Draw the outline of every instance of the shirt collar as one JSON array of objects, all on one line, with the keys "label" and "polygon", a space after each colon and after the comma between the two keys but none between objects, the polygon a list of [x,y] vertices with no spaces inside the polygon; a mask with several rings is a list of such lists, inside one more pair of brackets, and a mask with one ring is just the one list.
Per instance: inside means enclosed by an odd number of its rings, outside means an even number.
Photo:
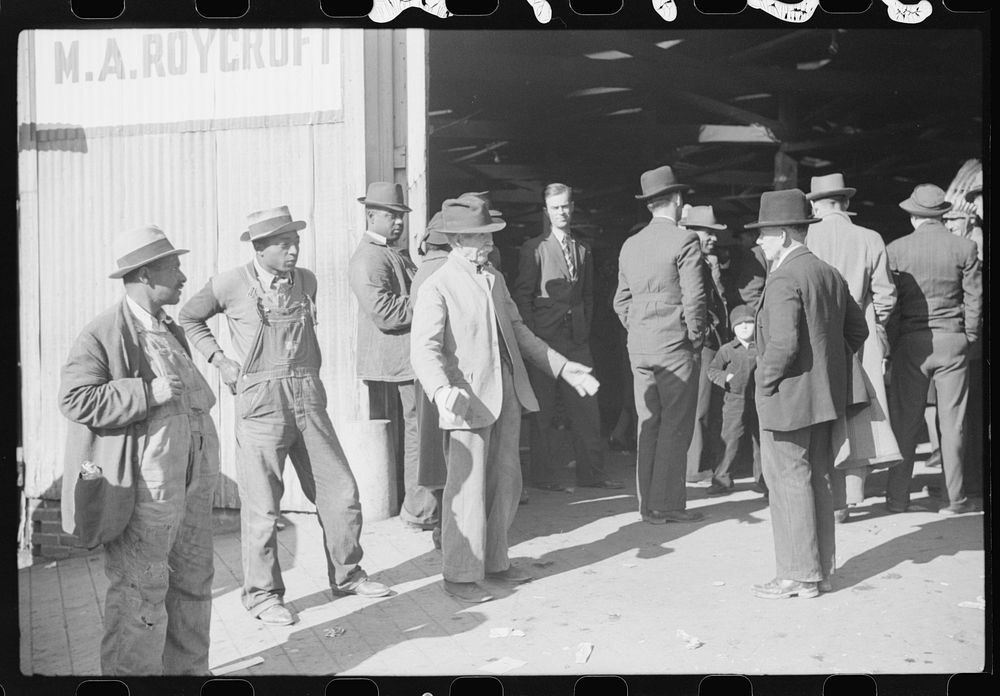
[{"label": "shirt collar", "polygon": [[163,330],[165,324],[170,322],[169,318],[161,308],[156,316],[153,315],[126,294],[126,302],[131,312],[142,328],[148,331],[155,331]]},{"label": "shirt collar", "polygon": [[571,239],[571,235],[558,229],[553,227],[551,230],[553,235],[556,239],[561,245],[566,243],[566,240]]},{"label": "shirt collar", "polygon": [[366,230],[365,233],[368,237],[372,239],[375,243],[379,245],[388,247],[388,242],[387,238],[383,236],[373,232]]},{"label": "shirt collar", "polygon": [[[271,288],[276,278],[281,277],[267,270],[261,265],[256,257],[254,257],[253,262],[255,270],[262,286],[265,290]],[[291,278],[291,274],[285,277]]]},{"label": "shirt collar", "polygon": [[791,245],[782,249],[778,256],[772,264],[771,269],[772,271],[777,269],[789,254],[796,249],[804,245],[797,241],[793,241]]}]

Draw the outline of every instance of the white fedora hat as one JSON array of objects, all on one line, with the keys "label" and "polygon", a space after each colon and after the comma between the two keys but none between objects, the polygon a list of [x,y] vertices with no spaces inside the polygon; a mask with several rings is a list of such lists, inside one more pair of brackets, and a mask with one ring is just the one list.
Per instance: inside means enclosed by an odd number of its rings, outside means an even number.
[{"label": "white fedora hat", "polygon": [[247,216],[248,229],[244,231],[240,237],[241,241],[253,241],[280,234],[290,231],[297,231],[306,227],[306,221],[294,221],[286,205],[254,212]]},{"label": "white fedora hat", "polygon": [[147,225],[129,231],[121,235],[115,240],[113,248],[117,261],[117,269],[110,274],[108,278],[117,279],[136,269],[168,256],[188,253],[187,249],[176,249],[157,225]]}]

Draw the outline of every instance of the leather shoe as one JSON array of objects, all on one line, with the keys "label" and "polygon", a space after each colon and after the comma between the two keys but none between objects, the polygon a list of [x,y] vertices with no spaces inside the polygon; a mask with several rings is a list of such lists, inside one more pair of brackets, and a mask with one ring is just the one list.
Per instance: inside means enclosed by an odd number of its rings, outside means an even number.
[{"label": "leather shoe", "polygon": [[480,603],[492,600],[494,597],[475,582],[454,582],[443,580],[443,590],[449,595],[461,601],[468,603]]},{"label": "leather shoe", "polygon": [[850,511],[846,508],[836,509],[834,512],[834,518],[836,523],[846,523],[849,519],[850,515]]},{"label": "leather shoe", "polygon": [[817,584],[817,588],[820,593],[827,593],[833,591],[832,582],[828,579],[826,579],[821,581]]},{"label": "leather shoe", "polygon": [[289,625],[295,623],[295,618],[287,607],[282,604],[273,604],[254,617],[265,624],[278,626]]},{"label": "leather shoe", "polygon": [[708,496],[727,495],[733,492],[734,486],[732,485],[727,486],[716,480],[706,489],[705,493]]},{"label": "leather shoe", "polygon": [[970,501],[966,500],[961,503],[953,503],[939,509],[938,514],[947,516],[951,516],[969,513],[977,511],[976,506]]},{"label": "leather shoe", "polygon": [[529,494],[525,487],[522,487],[522,489],[519,500],[519,505],[527,504],[530,500]]},{"label": "leather shoe", "polygon": [[442,546],[441,539],[441,528],[435,528],[432,532],[432,542],[436,550],[441,550]]},{"label": "leather shoe", "polygon": [[694,522],[702,520],[704,516],[699,512],[695,511],[677,510],[672,511],[658,511],[658,516],[666,522]]},{"label": "leather shoe", "polygon": [[502,571],[485,573],[490,579],[501,580],[514,584],[518,584],[528,582],[534,579],[532,575],[525,571],[511,564],[506,570]]},{"label": "leather shoe", "polygon": [[795,597],[804,598],[813,598],[819,595],[818,582],[804,582],[775,578],[767,583],[753,586],[752,591],[756,597],[770,599],[779,599]]},{"label": "leather shoe", "polygon": [[651,511],[648,513],[641,513],[642,522],[643,521],[647,523],[656,525],[665,524],[667,520],[663,518],[661,514],[656,511]]},{"label": "leather shoe", "polygon": [[386,585],[366,578],[353,585],[346,587],[342,587],[332,588],[333,594],[341,596],[354,595],[369,598],[383,597],[391,594],[392,590]]}]

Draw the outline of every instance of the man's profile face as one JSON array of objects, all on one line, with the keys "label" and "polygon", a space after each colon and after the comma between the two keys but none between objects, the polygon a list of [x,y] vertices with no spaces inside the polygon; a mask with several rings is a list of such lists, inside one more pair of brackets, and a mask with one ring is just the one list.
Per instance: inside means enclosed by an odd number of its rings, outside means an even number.
[{"label": "man's profile face", "polygon": [[784,245],[785,237],[785,233],[784,228],[778,227],[764,227],[760,229],[759,236],[756,243],[761,247],[767,260],[774,261],[777,257]]},{"label": "man's profile face", "polygon": [[272,273],[289,273],[295,268],[300,247],[300,238],[298,233],[294,231],[289,231],[266,239],[267,246],[257,252],[259,261],[265,269]]},{"label": "man's profile face", "polygon": [[463,233],[456,236],[458,244],[454,247],[463,257],[477,265],[481,265],[485,263],[494,247],[492,233]]},{"label": "man's profile face", "polygon": [[180,268],[180,261],[177,255],[173,255],[154,262],[146,267],[150,297],[161,306],[178,304],[183,286],[186,281],[186,277]]},{"label": "man's profile face", "polygon": [[368,230],[384,237],[390,242],[394,242],[401,236],[403,229],[403,213],[401,212],[370,208],[367,215],[368,219]]},{"label": "man's profile face", "polygon": [[702,253],[706,255],[711,255],[715,253],[718,238],[712,230],[700,229],[693,230],[697,233],[700,241]]}]

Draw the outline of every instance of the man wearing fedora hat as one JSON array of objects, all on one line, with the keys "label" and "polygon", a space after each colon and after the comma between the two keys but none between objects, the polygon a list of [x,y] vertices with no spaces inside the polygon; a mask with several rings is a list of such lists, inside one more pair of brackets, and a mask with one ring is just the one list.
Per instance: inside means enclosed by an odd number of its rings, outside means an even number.
[{"label": "man wearing fedora hat", "polygon": [[[326,410],[326,393],[320,380],[321,353],[315,331],[317,282],[314,273],[297,265],[303,221],[294,220],[286,206],[251,213],[240,240],[252,242],[255,257],[249,262],[216,275],[181,309],[180,320],[196,348],[220,371],[222,379],[236,396],[237,481],[240,493],[243,580],[242,599],[245,609],[264,624],[289,625],[296,619],[283,603],[285,589],[278,560],[277,523],[283,491],[282,478],[286,457],[290,459],[306,497],[315,504],[323,532],[329,581],[334,594],[355,594],[372,598],[390,593],[385,585],[369,580],[359,564],[363,554],[359,541],[362,519],[357,485]],[[237,360],[227,357],[206,322],[219,313],[225,314]]]},{"label": "man wearing fedora hat", "polygon": [[210,387],[192,362],[184,332],[163,312],[164,306],[178,304],[185,279],[178,257],[188,250],[174,248],[160,228],[147,225],[120,236],[115,244],[117,267],[108,277],[124,281],[125,298],[90,322],[78,337],[63,368],[59,399],[61,412],[70,420],[66,447],[62,502],[64,528],[89,549],[103,544],[109,586],[104,607],[104,635],[101,645],[101,674],[114,675],[207,674],[208,670],[213,566],[211,505],[219,473],[218,437],[209,412],[215,400]]},{"label": "man wearing fedora hat", "polygon": [[909,504],[914,454],[929,383],[933,381],[936,393],[943,475],[947,498],[938,511],[943,514],[958,514],[975,510],[964,488],[963,462],[966,452],[965,423],[969,392],[969,360],[979,350],[982,298],[981,270],[974,242],[951,234],[940,218],[952,207],[939,187],[932,184],[920,184],[899,206],[909,214],[913,232],[887,245],[889,265],[897,284],[899,300],[888,327],[892,346],[890,412],[904,462],[890,470],[886,491],[887,507],[892,512],[904,512]]},{"label": "man wearing fedora hat", "polygon": [[[523,243],[520,250],[518,274],[512,294],[525,325],[550,346],[571,360],[592,366],[593,360],[589,343],[593,310],[594,272],[592,252],[588,243],[573,237],[570,226],[573,212],[572,189],[564,184],[552,183],[543,190],[545,214],[550,223],[550,230]],[[553,448],[555,441],[554,420],[557,398],[564,404],[571,431],[576,461],[575,474],[577,486],[618,489],[624,486],[607,475],[607,450],[600,431],[600,416],[596,398],[580,395],[563,380],[553,379],[547,371],[528,366],[528,374],[540,408],[536,415],[537,437],[533,437],[531,457],[533,482],[537,487],[549,490],[561,490]]]},{"label": "man wearing fedora hat", "polygon": [[[411,283],[417,268],[395,245],[403,230],[403,216],[411,211],[405,204],[402,185],[386,182],[375,182],[369,185],[366,196],[357,200],[365,205],[366,230],[349,262],[349,281],[351,289],[358,301],[357,374],[370,389],[370,418],[387,418],[403,431],[403,474],[405,493],[399,514],[404,523],[416,529],[432,530],[438,523],[437,504],[431,491],[418,484],[419,446],[414,375],[409,358],[412,315]],[[403,421],[399,423],[395,402],[398,395]]]},{"label": "man wearing fedora hat", "polygon": [[753,587],[754,595],[764,598],[811,597],[830,589],[830,578],[835,566],[834,510],[831,477],[833,472],[832,425],[845,412],[849,398],[850,357],[867,339],[868,329],[862,312],[851,296],[845,279],[832,267],[819,259],[803,244],[809,224],[815,223],[805,194],[796,188],[762,194],[758,222],[747,226],[761,231],[758,242],[771,266],[756,319],[757,359],[755,398],[760,426],[762,472],[768,486],[777,571],[774,580]]},{"label": "man wearing fedora hat", "polygon": [[896,303],[896,289],[889,272],[885,244],[877,232],[854,224],[848,215],[848,206],[857,189],[846,186],[841,172],[812,178],[810,192],[806,195],[819,222],[810,225],[805,244],[819,259],[834,267],[846,280],[852,297],[865,314],[869,335],[861,349],[855,356],[871,387],[870,397],[878,407],[865,406],[849,414],[853,421],[849,430],[854,440],[850,461],[834,471],[835,518],[837,522],[847,522],[851,506],[861,503],[865,499],[864,484],[869,466],[882,466],[899,463],[901,455],[887,415],[888,409],[883,366],[889,351],[885,327]]},{"label": "man wearing fedora hat", "polygon": [[452,248],[448,258],[420,287],[414,314],[411,355],[414,370],[424,390],[438,408],[440,428],[446,432],[445,448],[447,473],[442,504],[442,569],[444,590],[461,601],[475,603],[493,598],[479,583],[486,578],[509,583],[527,582],[532,576],[509,563],[507,535],[517,509],[522,482],[518,446],[522,410],[535,411],[539,408],[529,382],[522,356],[539,368],[572,384],[582,394],[594,394],[598,385],[587,366],[569,361],[526,329],[503,279],[487,261],[492,244],[492,234],[506,228],[506,222],[494,220],[481,200],[468,197],[446,200],[442,208],[442,229]]},{"label": "man wearing fedora hat", "polygon": [[633,374],[634,391],[638,425],[636,474],[641,519],[652,524],[701,520],[702,514],[686,510],[686,456],[692,437],[697,403],[700,354],[707,329],[706,289],[701,247],[697,234],[677,227],[678,214],[683,204],[683,194],[690,187],[678,182],[669,165],[645,172],[640,178],[642,193],[635,198],[644,202],[654,217],[647,226],[625,241],[620,253],[618,286],[614,298],[614,309],[628,332],[627,347]]},{"label": "man wearing fedora hat", "polygon": [[[680,227],[694,231],[698,236],[702,251],[704,282],[706,298],[706,328],[705,339],[701,349],[695,422],[691,442],[687,452],[686,478],[690,482],[701,480],[700,472],[712,469],[716,453],[724,447],[721,438],[721,396],[709,378],[708,369],[717,352],[731,337],[720,262],[716,254],[719,233],[727,230],[727,226],[717,222],[712,206],[685,206],[686,210],[679,223]],[[728,492],[721,482],[715,479],[705,493],[712,495]]]}]

